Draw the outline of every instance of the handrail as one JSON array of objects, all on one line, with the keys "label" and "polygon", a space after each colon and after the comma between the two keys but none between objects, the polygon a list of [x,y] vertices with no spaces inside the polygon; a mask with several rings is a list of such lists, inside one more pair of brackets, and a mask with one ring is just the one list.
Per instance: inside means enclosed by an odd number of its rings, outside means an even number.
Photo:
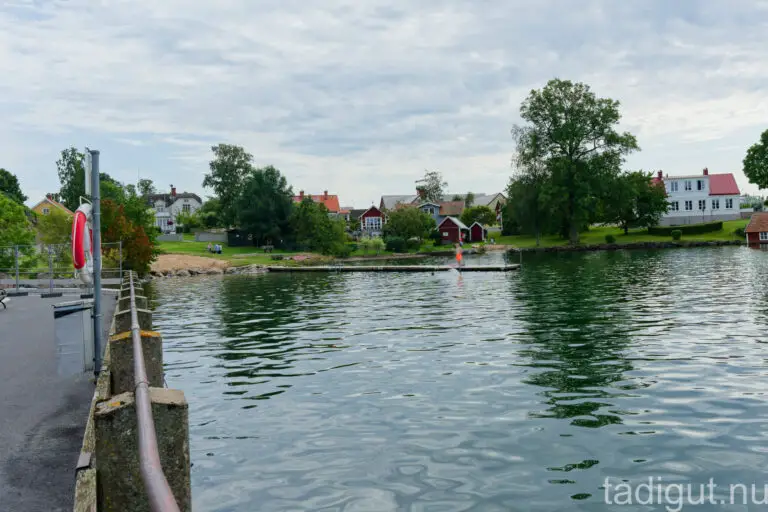
[{"label": "handrail", "polygon": [[135,399],[138,429],[139,458],[141,475],[152,512],[181,512],[163,471],[160,460],[155,427],[152,413],[148,379],[146,373],[139,323],[135,299],[134,280],[134,273],[129,271],[130,279],[130,298],[132,343],[134,362]]}]

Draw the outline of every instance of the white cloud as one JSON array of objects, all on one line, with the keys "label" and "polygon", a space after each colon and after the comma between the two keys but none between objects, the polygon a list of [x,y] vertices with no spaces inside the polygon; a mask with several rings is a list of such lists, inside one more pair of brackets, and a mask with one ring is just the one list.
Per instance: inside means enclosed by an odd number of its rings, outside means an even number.
[{"label": "white cloud", "polygon": [[755,141],[768,120],[768,11],[751,1],[693,3],[589,1],[570,11],[554,0],[535,2],[438,0],[434,2],[323,0],[227,0],[222,2],[57,0],[45,2],[15,0],[0,7],[0,111],[0,164],[19,174],[28,195],[35,197],[57,187],[54,163],[57,151],[68,145],[100,144],[104,169],[125,180],[135,180],[135,168],[164,186],[168,183],[199,192],[213,143],[228,142],[245,145],[260,164],[273,163],[285,172],[296,189],[337,191],[344,202],[364,206],[383,193],[409,192],[425,167],[442,170],[453,190],[500,191],[509,177],[510,130],[526,92],[555,76],[589,82],[597,93],[622,100],[625,127],[636,133],[644,150],[629,161],[632,166],[683,173],[707,166],[714,172],[738,171],[746,147]]}]

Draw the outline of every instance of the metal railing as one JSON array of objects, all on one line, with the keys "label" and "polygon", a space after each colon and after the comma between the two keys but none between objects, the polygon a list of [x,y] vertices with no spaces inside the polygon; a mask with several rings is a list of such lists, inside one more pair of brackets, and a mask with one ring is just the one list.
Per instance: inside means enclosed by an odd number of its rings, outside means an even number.
[{"label": "metal railing", "polygon": [[[48,285],[49,289],[64,282],[73,285],[79,284],[72,261],[72,252],[70,244],[31,245],[0,246],[0,287],[14,287],[17,292],[24,286],[38,287]],[[123,268],[123,259],[122,242],[102,244],[103,260],[105,264],[102,268],[102,280],[108,280],[113,284],[118,283],[122,280]]]},{"label": "metal railing", "polygon": [[134,279],[135,273],[129,270],[130,290],[131,329],[134,368],[135,400],[137,417],[140,472],[149,499],[150,509],[154,512],[179,512],[180,510],[162,468],[160,460],[155,427],[151,404],[151,400],[142,347],[141,335],[135,298]]}]

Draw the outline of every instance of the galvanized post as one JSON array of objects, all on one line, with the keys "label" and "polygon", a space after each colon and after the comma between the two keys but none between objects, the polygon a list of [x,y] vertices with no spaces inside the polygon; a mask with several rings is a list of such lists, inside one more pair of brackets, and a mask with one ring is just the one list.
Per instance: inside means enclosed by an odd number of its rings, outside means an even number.
[{"label": "galvanized post", "polygon": [[15,267],[16,289],[16,293],[20,293],[20,288],[19,265],[19,249],[17,244],[15,247],[14,245],[15,255]]},{"label": "galvanized post", "polygon": [[48,245],[48,253],[49,275],[49,293],[53,293],[53,271],[52,252],[51,247],[52,246]]},{"label": "galvanized post", "polygon": [[102,295],[101,280],[102,263],[100,222],[101,218],[100,205],[100,194],[99,151],[87,149],[91,156],[91,164],[92,220],[93,262],[93,327],[94,353],[95,357],[94,364],[94,374],[100,374],[102,359],[101,340],[102,330],[102,316],[101,299]]},{"label": "galvanized post", "polygon": [[122,283],[123,275],[123,256],[122,251],[123,247],[122,240],[120,240],[119,243],[119,277]]}]

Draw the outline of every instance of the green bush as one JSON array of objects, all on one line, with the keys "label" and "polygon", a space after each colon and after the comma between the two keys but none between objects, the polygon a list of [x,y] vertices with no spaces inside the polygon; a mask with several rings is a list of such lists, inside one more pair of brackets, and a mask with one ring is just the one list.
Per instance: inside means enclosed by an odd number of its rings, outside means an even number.
[{"label": "green bush", "polygon": [[276,254],[278,255],[273,255],[272,254],[271,259],[275,261],[279,261],[284,259],[284,256],[282,255]]},{"label": "green bush", "polygon": [[350,248],[350,252],[354,252],[358,250],[359,248],[358,244],[356,243],[355,243],[348,244],[349,248]]},{"label": "green bush", "polygon": [[421,245],[421,244],[420,240],[416,239],[409,239],[406,243],[406,249],[409,251],[418,251]]},{"label": "green bush", "polygon": [[606,234],[608,235],[605,235],[605,240],[607,244],[612,244],[616,243],[616,239],[614,235],[610,234]]},{"label": "green bush", "polygon": [[742,238],[745,237],[745,228],[740,227],[735,229],[734,232],[735,235]]},{"label": "green bush", "polygon": [[385,240],[387,250],[396,253],[403,253],[407,251],[407,241],[400,237],[390,237]]},{"label": "green bush", "polygon": [[720,221],[704,223],[680,226],[657,226],[648,228],[648,232],[650,235],[663,236],[668,236],[672,235],[673,231],[679,231],[683,234],[689,235],[700,234],[723,230],[723,222]]},{"label": "green bush", "polygon": [[671,231],[671,235],[673,239],[673,240],[677,241],[681,239],[683,233],[682,230],[678,229],[675,229]]}]

